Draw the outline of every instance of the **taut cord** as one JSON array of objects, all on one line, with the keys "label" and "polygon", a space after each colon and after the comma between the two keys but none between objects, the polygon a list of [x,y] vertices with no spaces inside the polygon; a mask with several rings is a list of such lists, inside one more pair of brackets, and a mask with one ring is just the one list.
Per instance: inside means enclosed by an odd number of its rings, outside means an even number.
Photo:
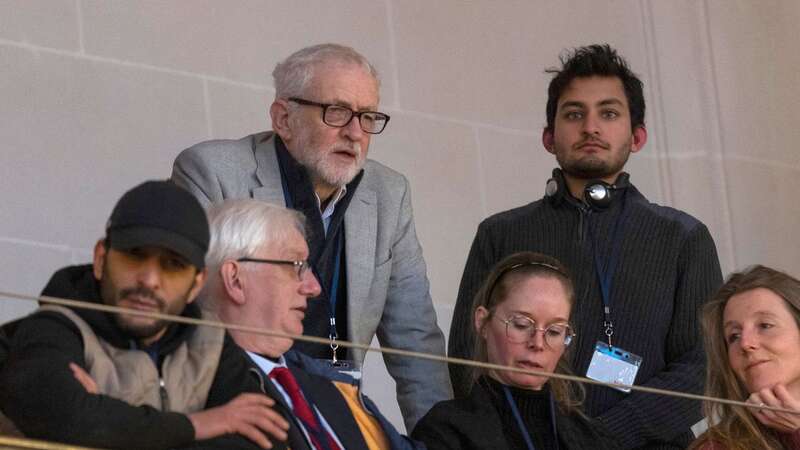
[{"label": "taut cord", "polygon": [[[718,398],[695,394],[642,386],[603,382],[579,376],[526,369],[438,355],[384,347],[376,347],[337,339],[337,344],[344,347],[434,361],[482,368],[491,370],[512,372],[559,379],[614,388],[624,388],[636,391],[660,395],[712,402],[763,410],[796,414],[800,414],[797,410],[760,405],[734,400]],[[0,297],[39,302],[84,309],[131,315],[199,326],[206,326],[308,342],[330,345],[329,339],[319,337],[289,334],[278,331],[256,327],[232,324],[217,321],[205,320],[145,311],[47,296],[33,296],[0,291]]]}]

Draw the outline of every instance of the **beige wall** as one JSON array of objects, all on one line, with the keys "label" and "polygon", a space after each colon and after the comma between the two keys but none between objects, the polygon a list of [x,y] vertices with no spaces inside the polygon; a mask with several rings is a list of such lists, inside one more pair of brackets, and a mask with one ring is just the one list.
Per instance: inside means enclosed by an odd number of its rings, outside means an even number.
[{"label": "beige wall", "polygon": [[[800,65],[794,25],[800,20],[800,2],[789,0],[677,0],[553,1],[374,0],[328,1],[184,0],[178,1],[0,0],[0,212],[0,290],[36,295],[54,269],[67,264],[85,262],[116,199],[132,185],[149,178],[168,177],[173,159],[182,148],[211,137],[238,137],[268,127],[267,104],[274,94],[269,73],[276,62],[301,46],[328,41],[352,45],[372,60],[383,74],[382,107],[393,116],[388,130],[373,140],[371,156],[406,174],[411,180],[418,232],[424,248],[441,326],[446,332],[464,261],[478,222],[487,215],[540,198],[554,161],[539,145],[548,78],[542,69],[555,65],[562,48],[604,41],[618,48],[645,82],[650,143],[628,165],[634,183],[653,201],[684,209],[707,223],[716,241],[724,272],[760,261],[799,274],[800,252],[791,231],[800,228],[800,214],[794,202],[800,187],[796,108],[800,101],[796,80]],[[369,356],[365,385],[397,419],[379,358]],[[32,305],[0,298],[0,321],[30,311]]]}]

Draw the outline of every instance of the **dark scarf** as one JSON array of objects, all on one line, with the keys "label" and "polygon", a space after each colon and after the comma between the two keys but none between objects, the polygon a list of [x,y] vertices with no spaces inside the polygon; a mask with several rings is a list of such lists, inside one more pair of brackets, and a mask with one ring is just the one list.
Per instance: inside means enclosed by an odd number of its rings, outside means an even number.
[{"label": "dark scarf", "polygon": [[[310,300],[303,323],[305,335],[327,338],[330,330],[329,317],[330,293],[332,289],[335,263],[339,258],[339,274],[335,315],[337,332],[339,339],[348,339],[347,326],[347,294],[344,219],[345,212],[363,176],[363,170],[346,186],[347,192],[336,204],[326,235],[317,199],[307,169],[294,159],[289,153],[279,136],[275,136],[275,147],[282,177],[288,190],[283,194],[290,198],[293,208],[304,214],[307,219],[309,248],[309,261],[322,286],[322,292],[319,297]],[[299,342],[295,342],[293,348],[316,358],[331,358],[331,350],[327,345]],[[346,359],[346,349],[340,348],[337,352],[337,358]],[[337,254],[337,240],[341,240],[341,253]]]}]

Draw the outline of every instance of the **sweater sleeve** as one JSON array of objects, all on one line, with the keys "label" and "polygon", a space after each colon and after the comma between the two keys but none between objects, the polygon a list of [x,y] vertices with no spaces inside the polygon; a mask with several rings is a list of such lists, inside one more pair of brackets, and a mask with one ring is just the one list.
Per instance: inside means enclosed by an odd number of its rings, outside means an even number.
[{"label": "sweater sleeve", "polygon": [[[479,227],[471,247],[462,277],[454,310],[449,334],[448,347],[448,356],[459,358],[471,358],[474,344],[473,320],[470,314],[475,294],[489,272],[495,257],[486,223],[485,221]],[[466,366],[455,364],[449,364],[450,376],[455,398],[462,398],[468,396],[468,372]]]},{"label": "sweater sleeve", "polygon": [[194,430],[189,419],[183,414],[160,411],[148,406],[132,406],[120,400],[104,395],[89,394],[70,372],[69,363],[73,362],[85,368],[82,340],[77,330],[57,313],[42,313],[22,321],[13,336],[7,362],[0,373],[0,407],[25,435],[30,437],[94,447],[142,449],[166,449],[190,443],[194,437]]},{"label": "sweater sleeve", "polygon": [[[722,283],[722,275],[713,239],[705,226],[699,223],[692,229],[684,243],[679,258],[679,269],[674,301],[674,307],[665,348],[666,365],[663,371],[655,375],[642,385],[649,387],[701,394],[703,389],[705,358],[699,331],[700,313],[703,305]],[[637,448],[645,443],[672,439],[676,436],[688,432],[691,426],[702,418],[700,405],[697,401],[672,397],[660,396],[634,391],[624,400],[597,417],[620,442],[622,448]]]}]

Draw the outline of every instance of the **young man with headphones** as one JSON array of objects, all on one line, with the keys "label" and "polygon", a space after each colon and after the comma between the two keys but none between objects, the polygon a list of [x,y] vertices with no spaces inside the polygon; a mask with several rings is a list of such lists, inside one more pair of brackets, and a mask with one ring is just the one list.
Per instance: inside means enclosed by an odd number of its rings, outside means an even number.
[{"label": "young man with headphones", "polygon": [[[608,44],[577,48],[561,60],[563,68],[547,70],[554,75],[548,90],[547,123],[541,139],[546,150],[555,156],[560,168],[554,169],[541,200],[492,216],[480,224],[465,267],[450,332],[449,356],[469,357],[474,343],[468,315],[476,290],[493,265],[507,255],[519,251],[536,251],[557,257],[572,271],[578,300],[573,314],[576,336],[572,361],[575,373],[599,380],[699,393],[703,390],[704,358],[699,335],[699,308],[721,284],[722,278],[714,241],[703,223],[681,211],[651,203],[632,185],[623,169],[629,155],[642,149],[648,137],[644,124],[645,106],[641,82]],[[691,440],[690,426],[701,419],[700,403],[630,391],[586,385],[585,410],[616,436],[620,448],[684,448]],[[450,366],[451,378],[457,397],[466,395],[463,368]]]}]

